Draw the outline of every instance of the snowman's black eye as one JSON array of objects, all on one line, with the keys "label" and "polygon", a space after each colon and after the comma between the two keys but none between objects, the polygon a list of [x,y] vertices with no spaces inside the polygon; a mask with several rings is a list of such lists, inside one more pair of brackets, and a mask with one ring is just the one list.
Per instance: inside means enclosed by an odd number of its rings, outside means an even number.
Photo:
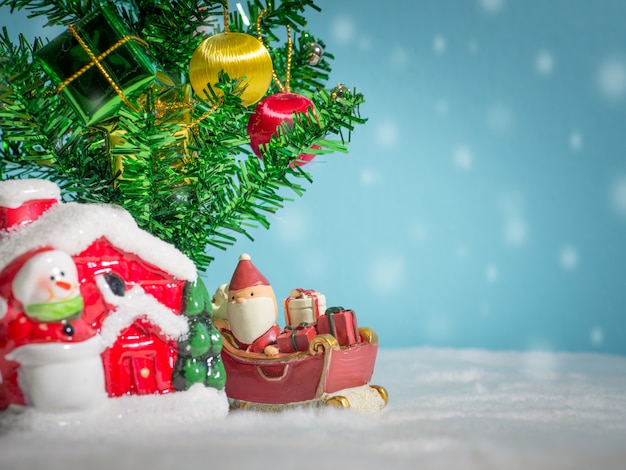
[{"label": "snowman's black eye", "polygon": [[62,270],[60,273],[61,278],[62,277],[66,276],[65,275],[65,274]]},{"label": "snowman's black eye", "polygon": [[51,277],[50,275],[50,280],[53,281],[55,281],[55,277],[53,274]]}]

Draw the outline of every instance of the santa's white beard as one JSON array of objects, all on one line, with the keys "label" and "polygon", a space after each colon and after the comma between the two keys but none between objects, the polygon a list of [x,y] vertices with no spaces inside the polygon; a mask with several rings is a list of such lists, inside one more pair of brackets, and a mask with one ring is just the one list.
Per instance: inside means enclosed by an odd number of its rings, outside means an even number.
[{"label": "santa's white beard", "polygon": [[273,299],[269,297],[260,297],[246,300],[242,303],[229,302],[227,311],[230,329],[237,340],[244,344],[251,344],[268,330],[276,321],[276,307]]}]

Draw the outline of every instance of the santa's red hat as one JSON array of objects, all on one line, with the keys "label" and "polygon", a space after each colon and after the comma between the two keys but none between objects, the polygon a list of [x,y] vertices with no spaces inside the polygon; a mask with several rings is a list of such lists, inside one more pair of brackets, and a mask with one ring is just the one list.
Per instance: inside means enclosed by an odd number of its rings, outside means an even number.
[{"label": "santa's red hat", "polygon": [[250,287],[261,285],[271,285],[265,277],[253,264],[249,255],[244,253],[240,256],[238,264],[233,274],[229,287],[229,291],[235,291]]}]

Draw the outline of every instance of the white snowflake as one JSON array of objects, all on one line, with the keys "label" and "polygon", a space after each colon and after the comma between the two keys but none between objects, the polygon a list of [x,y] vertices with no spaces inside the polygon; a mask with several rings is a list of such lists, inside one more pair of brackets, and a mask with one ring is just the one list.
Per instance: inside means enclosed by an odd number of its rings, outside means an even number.
[{"label": "white snowflake", "polygon": [[334,38],[337,42],[345,44],[349,43],[352,40],[355,33],[355,26],[353,20],[347,17],[341,17],[335,18],[335,20],[332,26]]},{"label": "white snowflake", "polygon": [[377,142],[381,147],[388,148],[394,147],[396,145],[399,138],[399,134],[396,123],[389,120],[387,120],[378,124],[375,130],[375,137]]},{"label": "white snowflake", "polygon": [[501,103],[496,103],[487,109],[487,124],[490,129],[499,132],[503,132],[508,130],[514,125],[514,115],[512,110],[508,105]]},{"label": "white snowflake", "polygon": [[379,171],[371,168],[363,168],[360,172],[360,179],[361,185],[367,188],[373,187],[379,183],[383,179]]},{"label": "white snowflake", "polygon": [[526,242],[528,233],[527,224],[521,217],[511,217],[506,223],[504,229],[504,236],[505,240],[509,245],[517,247],[522,245]]},{"label": "white snowflake", "polygon": [[504,4],[504,0],[480,0],[480,4],[485,11],[493,13],[498,11],[502,8]]},{"label": "white snowflake", "polygon": [[369,269],[368,280],[371,287],[377,292],[382,295],[390,296],[395,294],[401,289],[406,277],[406,260],[404,256],[397,254],[391,254],[381,254],[376,258],[370,262]]},{"label": "white snowflake", "polygon": [[409,238],[414,242],[420,244],[425,242],[428,238],[428,230],[426,226],[420,222],[413,222],[409,230]]},{"label": "white snowflake", "polygon": [[583,142],[583,138],[581,133],[577,131],[573,131],[570,135],[569,140],[569,144],[571,149],[576,151],[581,149],[582,147]]},{"label": "white snowflake", "polygon": [[470,248],[468,244],[463,242],[461,242],[457,244],[456,249],[456,254],[457,258],[461,261],[463,261],[469,258],[470,254]]},{"label": "white snowflake", "polygon": [[561,249],[559,257],[559,261],[562,268],[566,270],[570,271],[574,269],[578,266],[579,262],[579,255],[577,250],[574,246],[570,245],[566,245]]},{"label": "white snowflake", "polygon": [[491,264],[490,264],[486,267],[485,271],[485,275],[486,279],[489,283],[493,283],[497,282],[499,277],[499,273],[498,269],[495,265]]},{"label": "white snowflake", "polygon": [[436,114],[441,117],[445,117],[448,113],[449,109],[449,105],[447,100],[445,98],[441,98],[436,102],[434,107],[435,111]]},{"label": "white snowflake", "polygon": [[445,38],[445,37],[440,34],[439,34],[434,37],[433,42],[433,49],[435,53],[439,54],[443,54],[445,51],[447,47],[447,42]]},{"label": "white snowflake", "polygon": [[276,222],[275,227],[277,235],[283,240],[290,243],[302,243],[306,238],[310,230],[311,224],[312,222],[306,212],[297,210],[294,208],[287,208],[276,216],[277,221]]},{"label": "white snowflake", "polygon": [[456,167],[461,170],[468,171],[472,170],[473,159],[473,155],[471,150],[466,146],[460,146],[455,150],[454,157],[454,162]]},{"label": "white snowflake", "polygon": [[622,216],[626,216],[626,176],[622,176],[613,183],[611,190],[611,201],[614,209]]},{"label": "white snowflake", "polygon": [[604,334],[603,330],[600,326],[596,326],[591,329],[590,334],[590,339],[591,343],[595,346],[600,346],[604,341]]},{"label": "white snowflake", "polygon": [[620,100],[626,93],[626,61],[620,58],[608,58],[599,66],[597,74],[597,82],[600,92],[608,99],[614,101]]},{"label": "white snowflake", "polygon": [[552,53],[546,50],[543,50],[538,53],[535,59],[535,68],[538,74],[545,76],[551,75],[554,69],[554,59]]},{"label": "white snowflake", "polygon": [[489,303],[485,302],[484,302],[481,307],[481,314],[483,317],[487,317],[491,315],[491,307]]},{"label": "white snowflake", "polygon": [[477,41],[475,39],[471,39],[468,44],[468,49],[471,54],[475,54],[478,52],[479,48]]},{"label": "white snowflake", "polygon": [[504,240],[509,246],[518,247],[526,243],[528,238],[529,226],[528,222],[524,214],[524,198],[519,192],[511,191],[500,196],[499,205],[503,220],[503,236]]}]

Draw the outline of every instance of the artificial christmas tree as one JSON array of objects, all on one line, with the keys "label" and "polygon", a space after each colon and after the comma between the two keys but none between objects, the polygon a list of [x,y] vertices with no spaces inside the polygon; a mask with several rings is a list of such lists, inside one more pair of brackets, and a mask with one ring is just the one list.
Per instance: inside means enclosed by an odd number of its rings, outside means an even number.
[{"label": "artificial christmas tree", "polygon": [[[141,1],[0,1],[0,6],[26,10],[33,16],[46,16],[50,25],[64,25],[69,30],[47,44],[37,38],[32,45],[21,35],[18,44],[12,43],[5,29],[0,38],[0,178],[37,178],[57,182],[66,201],[116,203],[130,212],[140,227],[174,245],[193,260],[200,270],[206,270],[211,260],[206,247],[225,248],[235,242],[238,233],[250,238],[249,230],[258,226],[269,227],[268,216],[284,206],[286,187],[301,196],[305,188],[297,181],[312,178],[296,164],[299,156],[345,150],[353,126],[364,122],[357,111],[364,97],[354,91],[336,95],[325,89],[332,59],[323,42],[307,31],[305,14],[319,9],[312,0],[272,2],[247,1],[247,14],[229,13],[227,1],[171,2]],[[283,89],[278,77],[288,77],[289,89],[311,101],[316,112],[313,119],[285,119],[287,126],[273,126],[273,137],[263,146],[262,161],[251,154],[247,127],[254,103]],[[288,27],[295,40],[279,41],[280,31]],[[255,61],[249,58],[251,46],[254,50]]]}]

